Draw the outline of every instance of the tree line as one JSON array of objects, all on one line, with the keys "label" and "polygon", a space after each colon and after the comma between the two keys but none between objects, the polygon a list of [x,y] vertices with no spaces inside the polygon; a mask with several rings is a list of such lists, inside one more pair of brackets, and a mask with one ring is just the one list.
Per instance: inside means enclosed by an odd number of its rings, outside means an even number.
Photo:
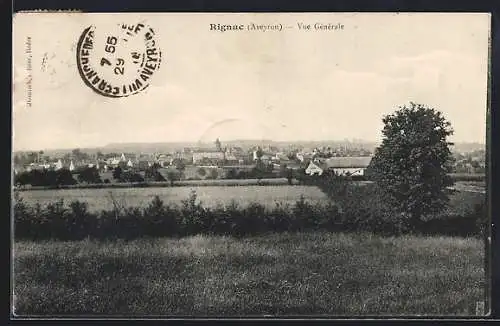
[{"label": "tree line", "polygon": [[[53,187],[69,185],[74,185],[78,183],[85,184],[94,184],[109,183],[112,181],[108,179],[102,180],[101,175],[96,167],[86,167],[79,169],[74,173],[65,168],[57,170],[45,169],[36,169],[21,172],[15,175],[14,180],[14,185],[23,186],[29,185],[34,186],[42,186]],[[125,170],[120,167],[116,167],[112,172],[112,177],[115,182],[129,183],[136,182],[159,181],[167,181],[155,166],[149,167],[145,170],[144,177],[136,171],[132,170]],[[170,180],[174,181],[179,179],[178,175],[168,174]]]}]

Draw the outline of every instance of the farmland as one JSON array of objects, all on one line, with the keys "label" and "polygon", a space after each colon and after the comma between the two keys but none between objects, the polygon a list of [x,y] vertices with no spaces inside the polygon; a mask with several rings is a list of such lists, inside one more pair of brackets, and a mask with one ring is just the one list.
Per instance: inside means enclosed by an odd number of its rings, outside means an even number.
[{"label": "farmland", "polygon": [[244,206],[253,202],[257,202],[270,208],[274,207],[276,202],[292,204],[299,200],[302,194],[309,202],[323,202],[327,200],[326,195],[318,188],[314,186],[290,186],[286,185],[274,186],[252,186],[218,187],[215,186],[189,187],[138,188],[100,189],[78,189],[46,190],[26,191],[20,192],[21,197],[29,204],[34,204],[38,202],[42,205],[62,199],[67,203],[77,200],[87,202],[90,210],[113,209],[113,203],[126,206],[143,207],[149,204],[156,194],[166,203],[173,204],[181,204],[181,201],[187,199],[191,191],[196,191],[197,197],[205,207],[214,207],[218,205],[227,205],[233,200],[240,205]]},{"label": "farmland", "polygon": [[85,314],[104,315],[207,315],[211,316],[260,315],[305,315],[309,314],[354,315],[475,315],[476,302],[483,302],[485,296],[484,245],[479,239],[470,238],[401,236],[403,237],[381,237],[368,234],[353,234],[312,232],[293,234],[272,234],[242,239],[220,236],[193,236],[180,239],[140,239],[128,242],[105,242],[84,240],[75,242],[17,242],[14,246],[14,272],[15,312],[20,315],[40,314],[45,316]]},{"label": "farmland", "polygon": [[[187,199],[191,191],[195,191],[198,199],[206,207],[215,207],[219,205],[228,205],[233,199],[239,206],[245,206],[250,203],[257,202],[269,208],[275,207],[276,203],[293,204],[302,196],[311,203],[328,201],[327,197],[317,186],[292,185],[280,184],[264,186],[250,185],[241,186],[208,186],[195,185],[191,186],[136,188],[110,188],[88,189],[82,188],[20,191],[20,195],[28,204],[32,205],[38,202],[42,205],[62,199],[66,203],[77,200],[87,202],[91,211],[107,210],[112,209],[114,204],[127,207],[133,206],[144,207],[157,195],[166,203],[180,205],[181,201]],[[485,194],[480,191],[471,191],[469,186],[457,183],[457,191],[450,198],[450,204],[446,214],[461,214],[472,210],[475,204],[484,199]],[[476,186],[472,189],[479,189],[484,191],[485,187]],[[233,180],[239,183],[246,180]],[[229,184],[229,180],[221,180]]]},{"label": "farmland", "polygon": [[[476,237],[457,237],[438,235],[412,235],[386,236],[365,231],[351,232],[301,229],[297,232],[285,231],[247,235],[243,237],[214,234],[131,238],[127,240],[85,237],[72,241],[58,238],[47,241],[17,240],[14,244],[14,309],[18,315],[54,315],[63,316],[92,314],[97,315],[204,315],[208,316],[265,315],[475,315],[477,302],[484,302],[486,297],[485,246],[483,240]],[[180,204],[194,190],[204,206],[211,207],[236,201],[242,207],[254,201],[272,209],[276,202],[294,204],[303,195],[308,202],[328,202],[326,195],[316,186],[293,185],[193,186],[153,188],[73,189],[20,191],[20,195],[28,204],[53,202],[62,199],[67,203],[76,200],[87,202],[91,211],[113,209],[113,202],[122,205],[144,207],[157,195],[167,204]],[[451,197],[450,210],[445,215],[464,214],[484,199],[484,192],[457,191]],[[149,230],[143,227],[122,229],[130,223],[149,221],[142,216],[117,220],[112,216],[112,227],[121,230]],[[249,215],[253,226],[262,215]],[[234,225],[244,225],[245,220],[232,218]],[[167,230],[171,228],[154,224],[155,230]],[[45,231],[31,227],[37,234]],[[306,219],[314,219],[308,213]],[[50,233],[58,228],[49,228]]]}]

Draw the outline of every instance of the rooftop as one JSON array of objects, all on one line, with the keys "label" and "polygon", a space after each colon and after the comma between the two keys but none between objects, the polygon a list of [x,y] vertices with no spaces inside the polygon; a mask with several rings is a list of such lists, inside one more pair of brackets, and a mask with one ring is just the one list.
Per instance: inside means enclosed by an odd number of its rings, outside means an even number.
[{"label": "rooftop", "polygon": [[372,158],[373,157],[367,156],[363,157],[332,157],[324,160],[323,162],[327,168],[367,168]]}]

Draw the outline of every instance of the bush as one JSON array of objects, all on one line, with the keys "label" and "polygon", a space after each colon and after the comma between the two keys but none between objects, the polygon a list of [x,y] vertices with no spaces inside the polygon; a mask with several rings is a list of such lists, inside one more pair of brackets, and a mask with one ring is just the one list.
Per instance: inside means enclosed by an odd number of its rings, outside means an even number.
[{"label": "bush", "polygon": [[480,236],[484,238],[489,234],[487,208],[486,202],[477,205],[474,210],[461,216],[449,216],[445,218],[435,218],[418,225],[411,225],[409,219],[394,212],[389,202],[385,200],[376,186],[362,186],[348,185],[343,189],[331,190],[332,202],[327,204],[310,203],[303,196],[293,205],[283,205],[277,202],[275,207],[269,209],[258,203],[252,203],[245,207],[239,207],[235,200],[226,206],[219,206],[213,209],[204,208],[194,191],[190,195],[180,206],[167,206],[157,195],[146,208],[128,207],[111,197],[115,208],[95,214],[89,212],[86,203],[75,201],[66,206],[62,200],[42,206],[38,204],[29,207],[15,192],[14,215],[15,239],[41,240],[45,239],[68,240],[78,240],[86,238],[105,239],[132,239],[142,237],[182,236],[198,234],[211,234],[230,235],[241,237],[262,234],[269,232],[301,232],[311,230],[326,230],[332,232],[355,232],[364,231],[386,235],[396,235],[410,232],[428,234],[437,234],[463,236]]},{"label": "bush", "polygon": [[161,182],[166,181],[166,180],[163,175],[159,172],[157,167],[156,166],[154,167],[148,167],[145,171],[145,178],[143,178],[147,181]]},{"label": "bush", "polygon": [[170,207],[165,206],[163,202],[159,197],[160,196],[155,196],[151,203],[143,210],[144,226],[144,233],[151,236],[172,236],[178,234],[178,225],[175,213],[177,212],[171,210]]},{"label": "bush", "polygon": [[228,170],[225,177],[227,179],[238,179],[238,173],[236,169],[234,168],[232,168]]},{"label": "bush", "polygon": [[72,173],[68,169],[52,170],[43,170],[33,170],[20,173],[15,176],[14,183],[21,185],[42,186],[55,187],[63,185],[73,185],[78,182],[73,178]]},{"label": "bush", "polygon": [[181,232],[187,235],[191,235],[199,233],[203,230],[203,226],[205,214],[204,215],[205,211],[201,203],[197,202],[197,195],[195,191],[192,191],[187,199],[182,201],[182,205],[180,209]]},{"label": "bush", "polygon": [[139,182],[143,182],[145,181],[143,177],[138,173],[131,171],[122,171],[119,178],[119,182],[128,182],[132,183]]},{"label": "bush", "polygon": [[80,183],[84,183],[93,184],[102,183],[102,181],[100,177],[99,172],[96,167],[86,167],[81,170],[78,175],[77,178]]}]

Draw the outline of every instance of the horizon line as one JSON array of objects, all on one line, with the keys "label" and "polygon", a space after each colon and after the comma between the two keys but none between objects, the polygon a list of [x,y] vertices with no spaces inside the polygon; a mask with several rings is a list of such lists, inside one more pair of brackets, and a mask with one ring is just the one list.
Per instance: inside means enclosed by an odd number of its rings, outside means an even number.
[{"label": "horizon line", "polygon": [[[202,144],[210,144],[213,142],[201,141],[175,141],[153,142],[112,142],[102,145],[96,145],[76,147],[58,147],[35,149],[24,149],[12,150],[11,153],[22,152],[47,151],[68,150],[81,149],[79,150],[92,149],[103,149],[107,147],[113,146],[136,145],[157,145],[180,144],[186,143],[195,144],[197,143]],[[239,142],[237,141],[246,142],[250,141],[261,142],[289,143],[326,142],[370,144],[379,144],[380,141],[360,139],[352,138],[353,139],[333,140],[326,139],[322,140],[283,140],[261,139],[240,139],[220,140],[221,143],[228,142]],[[459,141],[457,142],[452,142],[453,146],[457,144],[468,145],[481,145],[486,146],[486,142],[472,141]]]}]

